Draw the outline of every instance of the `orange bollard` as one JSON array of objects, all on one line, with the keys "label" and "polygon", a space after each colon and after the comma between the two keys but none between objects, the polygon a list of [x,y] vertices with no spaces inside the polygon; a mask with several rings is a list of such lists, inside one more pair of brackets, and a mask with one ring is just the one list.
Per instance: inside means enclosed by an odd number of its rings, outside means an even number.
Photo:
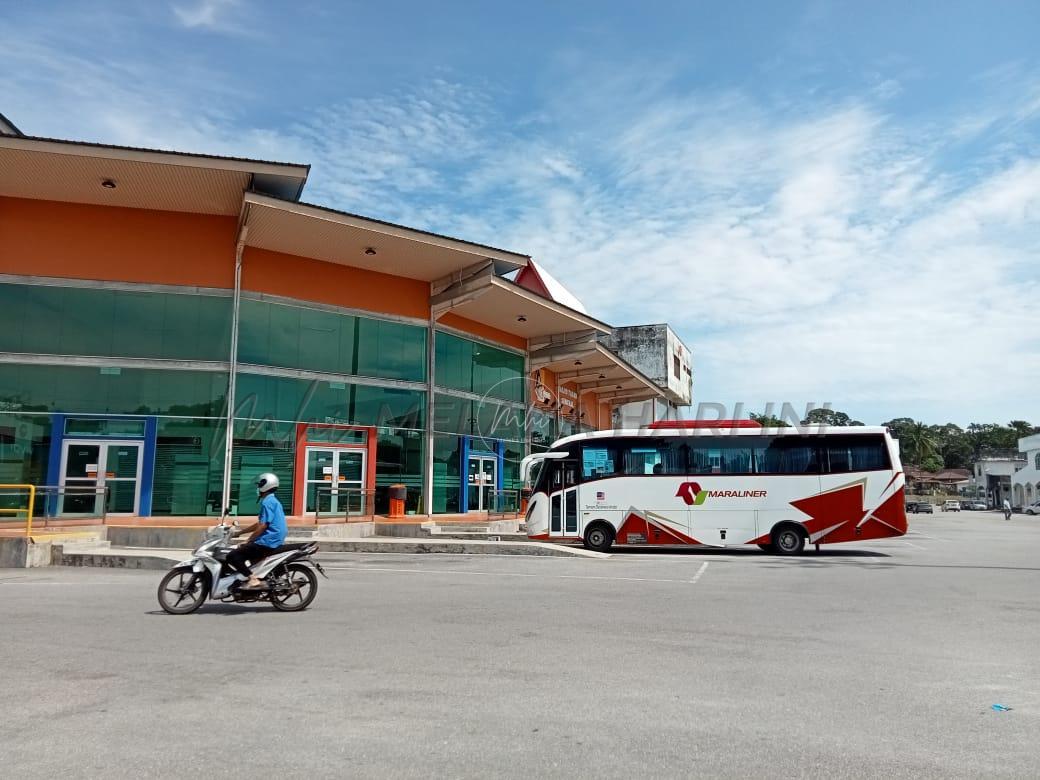
[{"label": "orange bollard", "polygon": [[389,518],[400,518],[405,516],[405,501],[407,493],[407,489],[405,485],[401,484],[389,485]]}]

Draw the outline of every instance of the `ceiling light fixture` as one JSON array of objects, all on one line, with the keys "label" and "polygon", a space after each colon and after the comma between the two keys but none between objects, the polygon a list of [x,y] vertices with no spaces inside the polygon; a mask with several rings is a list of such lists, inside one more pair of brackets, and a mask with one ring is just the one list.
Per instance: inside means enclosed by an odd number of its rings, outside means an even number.
[{"label": "ceiling light fixture", "polygon": [[370,256],[375,255],[377,254],[376,249],[372,247],[367,247],[364,251],[365,254]]},{"label": "ceiling light fixture", "polygon": [[101,186],[107,189],[116,189],[116,182],[111,179],[106,179],[101,182]]},{"label": "ceiling light fixture", "polygon": [[521,314],[517,317],[517,321],[522,323],[527,321],[527,317]]},{"label": "ceiling light fixture", "polygon": [[598,379],[601,380],[605,379],[605,375],[603,374],[599,374]]},{"label": "ceiling light fixture", "polygon": [[582,361],[580,360],[575,360],[574,363],[575,366],[580,366],[582,365]]}]

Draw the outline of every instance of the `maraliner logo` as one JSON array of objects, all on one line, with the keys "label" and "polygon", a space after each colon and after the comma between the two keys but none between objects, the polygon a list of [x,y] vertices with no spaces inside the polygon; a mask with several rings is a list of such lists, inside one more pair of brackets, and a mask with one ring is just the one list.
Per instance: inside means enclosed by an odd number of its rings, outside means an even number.
[{"label": "maraliner logo", "polygon": [[705,490],[696,482],[686,482],[679,486],[676,497],[681,497],[688,506],[701,506],[708,497],[717,498],[760,498],[768,495],[766,490]]}]

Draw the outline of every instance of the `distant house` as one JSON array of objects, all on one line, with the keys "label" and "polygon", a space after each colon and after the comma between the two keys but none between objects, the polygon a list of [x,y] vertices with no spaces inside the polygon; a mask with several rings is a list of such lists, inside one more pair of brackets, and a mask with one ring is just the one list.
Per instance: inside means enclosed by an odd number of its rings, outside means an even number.
[{"label": "distant house", "polygon": [[910,487],[910,492],[923,493],[938,492],[955,493],[970,483],[972,473],[966,469],[945,469],[935,472],[931,472],[911,466],[906,468],[906,479]]}]

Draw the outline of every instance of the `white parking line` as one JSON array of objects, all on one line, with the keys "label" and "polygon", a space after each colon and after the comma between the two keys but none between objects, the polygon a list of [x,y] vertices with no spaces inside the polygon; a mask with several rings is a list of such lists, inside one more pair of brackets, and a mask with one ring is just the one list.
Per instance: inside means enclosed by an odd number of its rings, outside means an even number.
[{"label": "white parking line", "polygon": [[673,583],[687,583],[687,580],[671,579],[569,575],[543,574],[512,572],[499,572],[448,570],[425,570],[379,567],[331,566],[324,565],[325,570],[346,570],[366,572],[438,575],[453,575],[552,579],[617,581],[640,582]]},{"label": "white parking line", "polygon": [[926,550],[927,548],[921,546],[908,541],[904,540],[901,540],[903,543],[912,547],[922,550]]},{"label": "white parking line", "polygon": [[696,584],[701,577],[703,575],[709,564],[709,562],[705,561],[690,581],[689,580],[690,584]]}]

